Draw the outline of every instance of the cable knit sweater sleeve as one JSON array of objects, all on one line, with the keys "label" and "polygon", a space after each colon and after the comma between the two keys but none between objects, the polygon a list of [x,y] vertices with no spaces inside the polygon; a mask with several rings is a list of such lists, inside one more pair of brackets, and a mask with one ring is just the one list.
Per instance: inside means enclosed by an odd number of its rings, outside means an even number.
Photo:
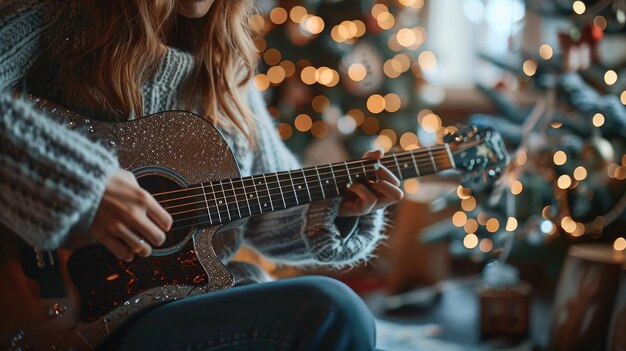
[{"label": "cable knit sweater sleeve", "polygon": [[115,157],[98,145],[54,122],[27,102],[13,97],[8,90],[19,85],[39,59],[49,58],[50,47],[63,45],[70,22],[67,18],[68,8],[61,1],[27,1],[7,0],[0,5],[0,223],[30,243],[40,248],[49,249],[57,247],[74,226],[79,224],[78,229],[86,230],[95,213],[109,176],[119,166]]},{"label": "cable knit sweater sleeve", "polygon": [[[245,241],[263,254],[279,262],[295,264],[316,264],[338,266],[352,265],[369,258],[374,248],[382,238],[383,210],[379,210],[352,220],[357,221],[356,228],[343,233],[336,225],[336,220],[340,198],[326,200],[303,206],[250,218],[245,233]],[[258,143],[255,153],[255,161],[252,173],[255,174],[300,168],[299,163],[280,139],[275,129],[271,118],[268,113],[261,93],[252,87],[249,90],[250,104],[258,120],[257,127],[257,137]]]}]

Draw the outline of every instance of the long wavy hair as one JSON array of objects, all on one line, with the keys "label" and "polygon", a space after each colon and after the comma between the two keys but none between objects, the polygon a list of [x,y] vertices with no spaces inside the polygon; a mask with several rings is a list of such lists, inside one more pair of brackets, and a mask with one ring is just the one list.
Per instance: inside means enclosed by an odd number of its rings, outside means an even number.
[{"label": "long wavy hair", "polygon": [[257,56],[247,20],[253,9],[252,0],[215,0],[206,16],[200,19],[188,19],[176,14],[176,0],[108,0],[90,2],[91,22],[86,33],[86,43],[70,62],[70,90],[93,108],[111,115],[118,120],[127,119],[129,115],[143,116],[141,84],[155,72],[169,45],[173,44],[193,54],[195,58],[195,67],[180,95],[185,107],[191,110],[200,109],[202,116],[217,125],[233,127],[251,140],[253,132],[251,125],[253,116],[246,103],[245,88],[255,71]]}]

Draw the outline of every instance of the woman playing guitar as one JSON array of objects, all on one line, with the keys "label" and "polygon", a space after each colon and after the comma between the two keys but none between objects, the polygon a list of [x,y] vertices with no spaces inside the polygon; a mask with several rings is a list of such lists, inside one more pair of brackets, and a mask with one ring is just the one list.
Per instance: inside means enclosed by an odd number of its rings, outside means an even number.
[{"label": "woman playing guitar", "polygon": [[[232,148],[242,176],[299,168],[298,163],[277,135],[260,93],[250,83],[256,67],[256,52],[246,25],[253,0],[4,0],[0,4],[0,223],[3,227],[0,236],[15,236],[37,252],[55,249],[74,238],[92,240],[104,246],[120,260],[128,262],[150,256],[164,241],[173,221],[169,212],[136,182],[134,174],[122,169],[114,153],[57,123],[31,103],[10,93],[14,90],[39,96],[92,118],[119,122],[166,110],[185,110],[195,112],[215,125]],[[231,261],[236,251],[244,243],[278,262],[308,265],[348,266],[366,260],[381,239],[384,207],[402,198],[398,179],[382,165],[376,169],[377,181],[349,183],[349,191],[342,197],[252,217],[244,226],[217,235],[212,243],[217,254],[233,274],[239,287],[166,303],[135,316],[100,345],[102,349],[164,349],[363,350],[375,348],[373,319],[359,298],[348,287],[328,278],[314,277],[247,285],[268,279],[256,266]],[[380,151],[370,151],[363,157],[378,160],[383,156]],[[62,314],[64,308],[57,306],[51,313]]]}]

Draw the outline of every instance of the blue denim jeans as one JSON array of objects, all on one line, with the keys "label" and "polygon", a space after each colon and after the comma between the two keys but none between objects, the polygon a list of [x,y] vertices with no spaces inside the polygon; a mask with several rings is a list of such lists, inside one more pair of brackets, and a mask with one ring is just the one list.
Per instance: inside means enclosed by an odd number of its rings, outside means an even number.
[{"label": "blue denim jeans", "polygon": [[132,321],[113,335],[100,349],[107,350],[229,350],[373,350],[375,346],[375,329],[373,317],[361,299],[346,285],[336,280],[323,277],[303,277],[267,283],[248,285],[168,303],[150,310]]}]

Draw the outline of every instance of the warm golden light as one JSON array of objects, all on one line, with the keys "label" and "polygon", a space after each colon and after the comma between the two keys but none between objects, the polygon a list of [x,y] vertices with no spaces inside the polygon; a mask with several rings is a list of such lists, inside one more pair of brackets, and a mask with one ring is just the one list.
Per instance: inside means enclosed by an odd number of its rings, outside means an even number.
[{"label": "warm golden light", "polygon": [[405,181],[404,182],[404,191],[407,193],[412,194],[417,192],[419,188],[419,181],[415,179],[409,179]]},{"label": "warm golden light", "polygon": [[287,123],[279,123],[276,128],[279,135],[282,140],[286,140],[290,138],[292,134],[292,130],[291,126]]},{"label": "warm golden light", "polygon": [[523,150],[519,150],[516,154],[515,158],[514,163],[519,166],[524,165],[527,161],[527,153]]},{"label": "warm golden light", "polygon": [[397,36],[397,40],[400,45],[404,47],[409,47],[415,44],[417,39],[416,36],[415,32],[411,29],[407,28],[403,28],[398,31]]},{"label": "warm golden light", "polygon": [[605,122],[605,118],[601,113],[597,113],[593,116],[592,121],[593,125],[596,127],[601,127]]},{"label": "warm golden light", "polygon": [[585,3],[579,0],[575,0],[572,6],[572,7],[575,13],[579,15],[583,14],[586,10],[586,6]]},{"label": "warm golden light", "polygon": [[376,149],[381,149],[386,152],[390,150],[393,145],[394,144],[389,136],[385,135],[378,135],[374,141],[374,145]]},{"label": "warm golden light", "polygon": [[378,131],[380,127],[380,123],[377,118],[375,118],[370,116],[365,118],[362,127],[363,132],[367,135],[372,135],[378,132]]},{"label": "warm golden light", "polygon": [[482,238],[484,239],[480,240],[479,248],[483,253],[487,253],[491,251],[493,247],[493,243],[490,239],[486,238]]},{"label": "warm golden light", "polygon": [[539,51],[540,57],[545,60],[548,60],[552,58],[553,56],[553,50],[550,45],[546,44],[544,44],[540,46]]},{"label": "warm golden light", "polygon": [[527,59],[529,60],[524,61],[523,66],[523,71],[528,77],[532,76],[536,73],[537,67],[537,65],[535,61],[533,60]]},{"label": "warm golden light", "polygon": [[294,63],[288,60],[285,60],[281,62],[280,65],[285,71],[285,77],[290,77],[294,75],[295,73],[295,67]]},{"label": "warm golden light", "polygon": [[468,249],[472,249],[476,247],[478,244],[478,237],[474,234],[468,234],[464,237],[463,242],[464,246]]},{"label": "warm golden light", "polygon": [[517,195],[518,195],[522,192],[523,188],[523,184],[519,181],[514,181],[511,185],[511,190],[512,194]]},{"label": "warm golden light", "polygon": [[507,220],[505,228],[505,230],[511,232],[517,229],[518,225],[518,222],[516,218],[514,217],[509,217]]},{"label": "warm golden light", "polygon": [[400,146],[405,150],[410,150],[417,149],[419,142],[415,133],[411,132],[407,132],[401,135],[400,138]]},{"label": "warm golden light", "polygon": [[464,227],[465,232],[468,233],[475,233],[478,229],[478,222],[474,219],[468,219],[465,224]]},{"label": "warm golden light", "polygon": [[606,18],[600,15],[594,17],[593,23],[594,27],[601,31],[604,31],[607,27],[608,24]]},{"label": "warm golden light", "polygon": [[383,96],[378,94],[374,94],[369,97],[367,101],[367,107],[370,112],[377,114],[381,112],[385,109],[385,100]]},{"label": "warm golden light", "polygon": [[457,195],[461,200],[466,199],[470,197],[471,195],[471,189],[469,188],[464,188],[463,186],[459,185],[457,188]]},{"label": "warm golden light", "polygon": [[625,90],[621,93],[620,98],[622,104],[626,105],[626,90]]},{"label": "warm golden light", "polygon": [[364,123],[365,117],[364,113],[359,109],[355,109],[357,108],[347,111],[346,115],[350,116],[355,120],[356,126],[360,126]]},{"label": "warm golden light", "polygon": [[263,54],[263,58],[266,63],[271,66],[276,65],[279,63],[282,57],[280,51],[274,48],[270,48]]},{"label": "warm golden light", "polygon": [[383,66],[383,70],[386,76],[390,78],[396,78],[400,76],[402,72],[402,65],[398,60],[392,59],[390,59],[385,62]]},{"label": "warm golden light", "polygon": [[587,173],[586,169],[582,166],[578,166],[574,171],[573,175],[575,179],[580,181],[583,180],[587,177]]},{"label": "warm golden light", "polygon": [[401,108],[401,103],[402,103],[400,98],[397,94],[393,93],[388,93],[390,94],[386,94],[384,98],[385,102],[385,109],[386,111],[391,113],[396,112]]},{"label": "warm golden light", "polygon": [[305,7],[301,6],[295,6],[291,9],[290,14],[290,18],[293,22],[297,23],[301,23],[301,22],[308,13]]},{"label": "warm golden light", "polygon": [[622,238],[624,237],[619,237],[621,238],[618,238],[614,241],[613,246],[614,250],[619,251],[625,251],[626,249],[626,239]]},{"label": "warm golden light", "polygon": [[387,30],[391,29],[395,24],[395,18],[391,13],[387,12],[383,12],[377,17],[376,18],[378,26],[382,29]]},{"label": "warm golden light", "polygon": [[312,125],[312,121],[311,117],[305,114],[301,114],[296,117],[294,121],[294,125],[297,130],[301,132],[305,132],[311,129]]},{"label": "warm golden light", "polygon": [[394,145],[397,141],[397,135],[394,130],[390,129],[384,129],[380,131],[380,134],[383,135],[387,136],[390,140],[392,145]]},{"label": "warm golden light", "polygon": [[256,88],[260,91],[264,91],[268,89],[270,85],[270,81],[267,75],[263,74],[257,74],[254,79],[254,83]]},{"label": "warm golden light", "polygon": [[485,226],[488,232],[494,233],[499,230],[500,225],[499,221],[495,218],[491,218],[488,220],[487,221]]},{"label": "warm golden light", "polygon": [[269,69],[267,73],[269,80],[272,84],[278,84],[282,82],[285,78],[286,74],[284,68],[280,66],[274,66]]},{"label": "warm golden light", "polygon": [[430,51],[423,51],[418,57],[418,62],[423,71],[429,73],[435,71],[437,67],[437,62],[436,57],[434,53]]},{"label": "warm golden light", "polygon": [[562,165],[566,163],[567,161],[567,156],[564,151],[558,150],[560,151],[555,152],[554,157],[553,155],[553,160],[556,165]]},{"label": "warm golden light", "polygon": [[330,105],[330,101],[327,96],[321,95],[317,95],[319,96],[315,96],[312,100],[312,107],[315,112],[322,113],[326,112]]},{"label": "warm golden light", "polygon": [[313,34],[318,34],[322,32],[325,26],[324,22],[322,18],[318,16],[310,16],[306,18],[306,20],[302,23],[304,24],[304,28],[309,32]]},{"label": "warm golden light", "polygon": [[301,70],[301,79],[305,84],[310,85],[315,84],[316,82],[316,68],[311,66],[308,66]]},{"label": "warm golden light", "polygon": [[424,131],[431,133],[433,133],[439,130],[442,126],[442,122],[439,116],[433,113],[428,113],[422,117],[420,122],[418,119],[419,124],[420,124]]},{"label": "warm golden light", "polygon": [[456,211],[452,217],[452,221],[455,226],[459,227],[459,228],[464,226],[467,221],[467,217],[464,211]]},{"label": "warm golden light", "polygon": [[571,217],[567,216],[565,216],[561,221],[561,226],[566,232],[571,234],[572,233],[576,230],[576,223]]},{"label": "warm golden light", "polygon": [[616,83],[618,79],[618,77],[617,73],[613,70],[607,70],[604,76],[604,80],[607,85],[612,85]]},{"label": "warm golden light", "polygon": [[582,236],[585,232],[585,226],[581,223],[576,223],[574,229],[570,234],[575,237],[577,237]]},{"label": "warm golden light", "polygon": [[314,137],[319,138],[325,138],[328,133],[328,126],[325,122],[321,121],[315,121],[312,126],[311,128],[311,132]]},{"label": "warm golden light", "polygon": [[366,69],[364,65],[359,63],[356,63],[349,66],[348,71],[348,75],[352,80],[356,81],[360,81],[364,79],[366,77],[367,73]]},{"label": "warm golden light", "polygon": [[473,211],[476,207],[476,200],[472,195],[461,201],[461,207],[466,211]]},{"label": "warm golden light", "polygon": [[557,182],[557,186],[561,189],[565,189],[569,188],[572,184],[572,180],[569,175],[562,175],[558,178]]},{"label": "warm golden light", "polygon": [[372,17],[376,18],[383,13],[388,12],[388,7],[385,5],[381,3],[377,3],[372,7],[371,12]]},{"label": "warm golden light", "polygon": [[270,21],[273,23],[278,25],[282,24],[286,21],[288,17],[288,13],[287,12],[284,8],[280,7],[275,7],[270,13]]}]

